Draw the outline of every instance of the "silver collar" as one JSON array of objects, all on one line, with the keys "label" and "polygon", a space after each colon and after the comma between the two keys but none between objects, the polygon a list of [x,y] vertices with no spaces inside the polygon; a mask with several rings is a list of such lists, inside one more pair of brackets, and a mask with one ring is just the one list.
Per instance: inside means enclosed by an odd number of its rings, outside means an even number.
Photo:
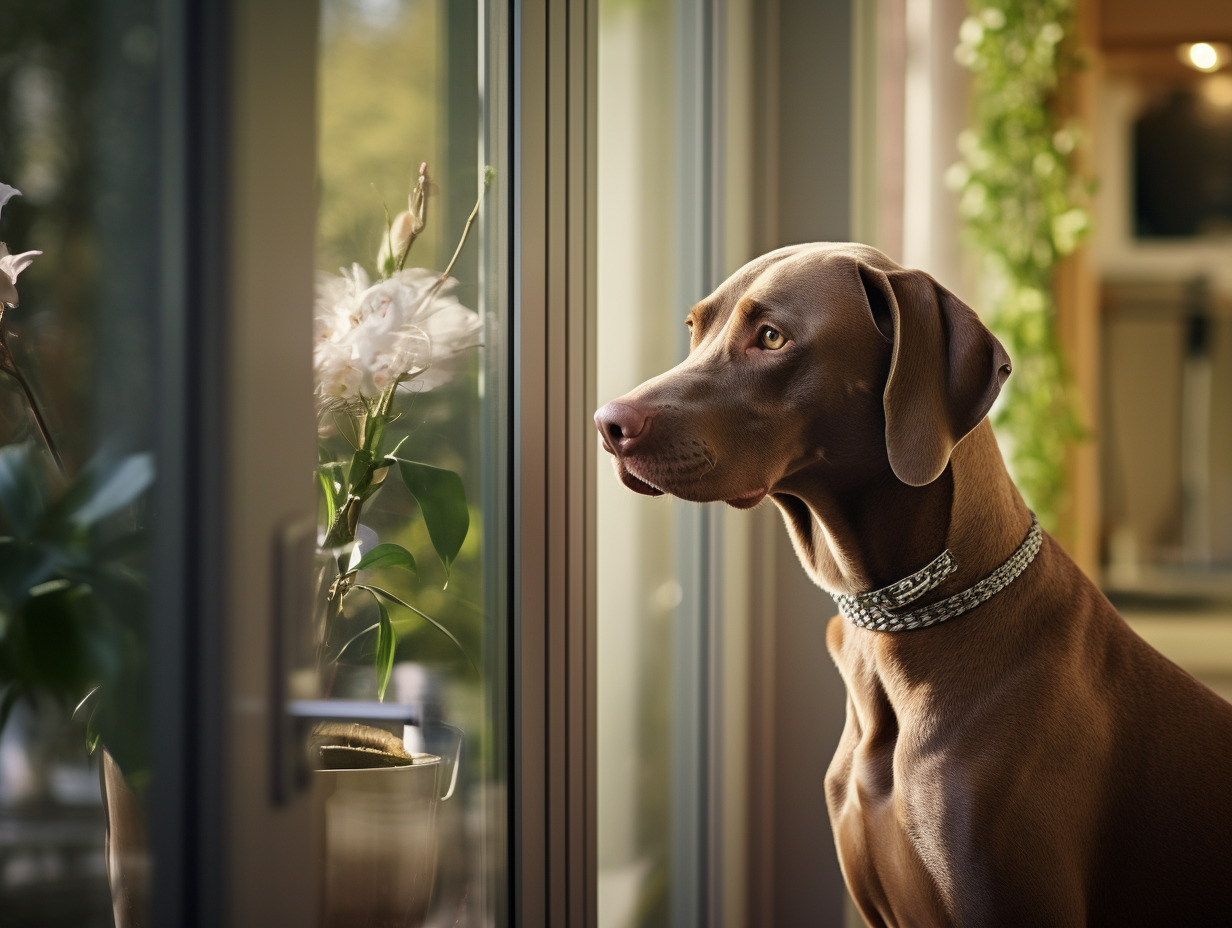
[{"label": "silver collar", "polygon": [[1041,547],[1042,533],[1037,519],[1032,512],[1032,521],[1026,537],[1010,557],[992,572],[969,588],[930,605],[905,613],[892,612],[913,602],[937,587],[957,569],[957,563],[948,549],[923,568],[904,579],[878,590],[851,595],[832,594],[841,613],[856,626],[878,631],[901,631],[927,627],[957,616],[986,601],[1009,586],[1031,564]]}]

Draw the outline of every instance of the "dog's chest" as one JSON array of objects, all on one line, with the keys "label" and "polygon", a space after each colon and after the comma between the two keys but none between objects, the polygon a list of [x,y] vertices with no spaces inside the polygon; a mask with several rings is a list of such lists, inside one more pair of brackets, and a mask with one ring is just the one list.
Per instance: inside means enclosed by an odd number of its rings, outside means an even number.
[{"label": "dog's chest", "polygon": [[921,777],[918,783],[906,783],[894,760],[899,739],[890,720],[873,717],[853,706],[849,695],[848,722],[826,777],[827,804],[840,861],[852,896],[873,925],[872,913],[878,913],[887,925],[946,924],[946,899],[953,896],[949,862],[942,852],[947,837],[940,807],[930,800],[924,785],[929,774],[922,765],[911,772]]},{"label": "dog's chest", "polygon": [[826,798],[840,862],[851,893],[870,924],[887,926],[941,924],[949,922],[947,899],[953,899],[952,868],[945,849],[956,833],[932,785],[945,773],[937,768],[941,761],[926,750],[927,735],[897,712],[874,668],[842,651],[842,629],[830,629],[828,644],[848,687],[846,725],[826,777]]}]

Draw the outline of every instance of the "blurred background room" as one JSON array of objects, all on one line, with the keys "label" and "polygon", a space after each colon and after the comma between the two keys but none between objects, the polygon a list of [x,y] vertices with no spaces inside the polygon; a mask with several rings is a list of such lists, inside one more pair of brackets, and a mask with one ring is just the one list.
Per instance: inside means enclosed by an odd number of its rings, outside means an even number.
[{"label": "blurred background room", "polygon": [[[1016,370],[993,415],[1001,446],[1030,505],[1142,636],[1226,697],[1232,697],[1232,9],[1226,0],[527,0],[45,0],[0,0],[0,185],[1,286],[5,286],[0,372],[0,927],[336,925],[377,912],[396,925],[778,928],[854,925],[827,820],[821,783],[845,719],[845,694],[823,643],[834,605],[801,571],[778,513],[634,496],[617,482],[593,434],[592,410],[684,357],[688,308],[749,259],[786,243],[859,240],[933,276],[978,311],[1008,347]],[[428,770],[422,794],[347,791],[308,733],[324,718],[388,735],[393,766]],[[329,354],[378,290],[410,320],[407,341]],[[397,388],[350,361],[400,357]]]}]

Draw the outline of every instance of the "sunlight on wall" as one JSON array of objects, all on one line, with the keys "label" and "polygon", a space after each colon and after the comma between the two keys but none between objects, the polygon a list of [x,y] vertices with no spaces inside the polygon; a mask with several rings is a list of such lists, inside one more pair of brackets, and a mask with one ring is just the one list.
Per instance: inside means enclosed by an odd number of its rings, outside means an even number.
[{"label": "sunlight on wall", "polygon": [[[675,500],[635,497],[614,478],[608,455],[601,452],[597,479],[598,539],[598,707],[599,922],[602,928],[667,924],[670,880],[671,693],[672,625],[682,592],[675,575]],[[603,403],[675,364],[683,311],[676,303],[676,229],[673,12],[670,4],[611,4],[602,5],[599,31],[598,144],[598,396]]]}]

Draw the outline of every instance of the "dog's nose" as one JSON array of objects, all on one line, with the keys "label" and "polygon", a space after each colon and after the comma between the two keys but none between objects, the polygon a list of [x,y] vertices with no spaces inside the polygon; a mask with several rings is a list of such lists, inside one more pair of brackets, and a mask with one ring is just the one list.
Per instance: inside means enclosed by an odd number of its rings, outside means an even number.
[{"label": "dog's nose", "polygon": [[605,447],[612,454],[627,454],[637,442],[644,437],[648,430],[649,416],[640,410],[628,404],[619,402],[610,402],[595,413],[594,419]]}]

